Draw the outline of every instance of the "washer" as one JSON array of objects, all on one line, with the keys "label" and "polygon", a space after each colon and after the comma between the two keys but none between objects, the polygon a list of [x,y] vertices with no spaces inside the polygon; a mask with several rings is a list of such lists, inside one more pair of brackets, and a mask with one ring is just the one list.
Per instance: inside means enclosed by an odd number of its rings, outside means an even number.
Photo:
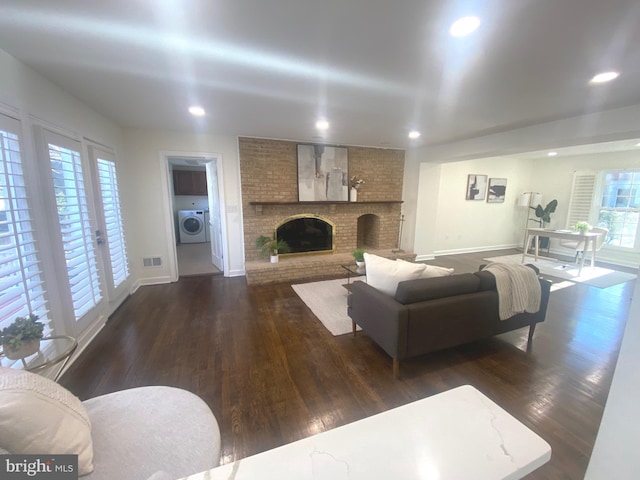
[{"label": "washer", "polygon": [[203,210],[180,210],[178,213],[180,240],[181,243],[201,243],[206,242],[206,233]]}]

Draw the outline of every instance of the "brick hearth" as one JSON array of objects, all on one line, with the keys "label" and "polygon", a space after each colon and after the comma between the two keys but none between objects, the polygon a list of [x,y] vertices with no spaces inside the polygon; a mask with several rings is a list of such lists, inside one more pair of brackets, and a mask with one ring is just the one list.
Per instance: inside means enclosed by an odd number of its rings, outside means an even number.
[{"label": "brick hearth", "polygon": [[[246,264],[247,284],[252,285],[278,283],[289,283],[334,278],[346,277],[347,271],[340,266],[344,264],[351,264],[355,266],[355,262],[351,254],[344,253],[340,254],[326,254],[289,256],[281,255],[278,263],[271,264],[268,259],[248,262]],[[413,253],[395,253],[390,250],[370,250],[371,253],[393,259],[399,258],[412,262],[417,256]]]}]

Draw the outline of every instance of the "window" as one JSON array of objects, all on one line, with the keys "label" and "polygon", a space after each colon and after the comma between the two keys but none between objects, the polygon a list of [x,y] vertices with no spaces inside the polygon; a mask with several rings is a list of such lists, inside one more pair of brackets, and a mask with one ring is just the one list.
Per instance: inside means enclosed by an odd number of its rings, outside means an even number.
[{"label": "window", "polygon": [[639,246],[638,233],[638,227],[640,219],[640,170],[634,171],[604,172],[602,194],[598,216],[598,225],[608,229],[609,233],[605,242],[609,245],[637,250]]},{"label": "window", "polygon": [[23,317],[33,313],[39,316],[45,325],[45,335],[51,333],[49,323],[49,310],[38,251],[32,228],[32,217],[26,191],[19,137],[20,126],[18,121],[0,114],[0,329],[6,327],[19,316]]}]

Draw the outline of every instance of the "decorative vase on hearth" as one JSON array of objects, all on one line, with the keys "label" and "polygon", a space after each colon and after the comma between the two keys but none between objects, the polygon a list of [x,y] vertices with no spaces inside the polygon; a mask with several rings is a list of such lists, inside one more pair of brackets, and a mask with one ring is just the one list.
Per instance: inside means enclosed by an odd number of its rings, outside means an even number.
[{"label": "decorative vase on hearth", "polygon": [[356,188],[351,188],[350,191],[350,201],[352,202],[356,202],[357,200],[357,194],[358,192]]}]

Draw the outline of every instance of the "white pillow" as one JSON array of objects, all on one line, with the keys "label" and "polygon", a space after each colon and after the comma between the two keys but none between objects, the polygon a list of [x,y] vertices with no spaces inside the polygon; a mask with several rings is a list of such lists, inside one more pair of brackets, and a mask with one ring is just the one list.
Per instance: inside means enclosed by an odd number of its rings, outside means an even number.
[{"label": "white pillow", "polygon": [[22,370],[0,367],[0,446],[14,454],[78,454],[78,474],[83,475],[90,473],[93,469],[93,448],[91,436],[91,425],[85,408],[80,400],[63,387],[44,377]]},{"label": "white pillow", "polygon": [[373,287],[391,296],[395,295],[398,283],[402,281],[420,278],[420,276],[426,268],[425,264],[405,262],[399,262],[374,255],[366,253],[364,254],[366,270],[367,283]]},{"label": "white pillow", "polygon": [[[422,273],[419,278],[428,278],[446,276],[451,276],[454,272],[454,268],[448,268],[444,267],[429,265],[425,265],[425,269]],[[401,259],[397,259],[398,262],[411,263],[405,261]]]}]

